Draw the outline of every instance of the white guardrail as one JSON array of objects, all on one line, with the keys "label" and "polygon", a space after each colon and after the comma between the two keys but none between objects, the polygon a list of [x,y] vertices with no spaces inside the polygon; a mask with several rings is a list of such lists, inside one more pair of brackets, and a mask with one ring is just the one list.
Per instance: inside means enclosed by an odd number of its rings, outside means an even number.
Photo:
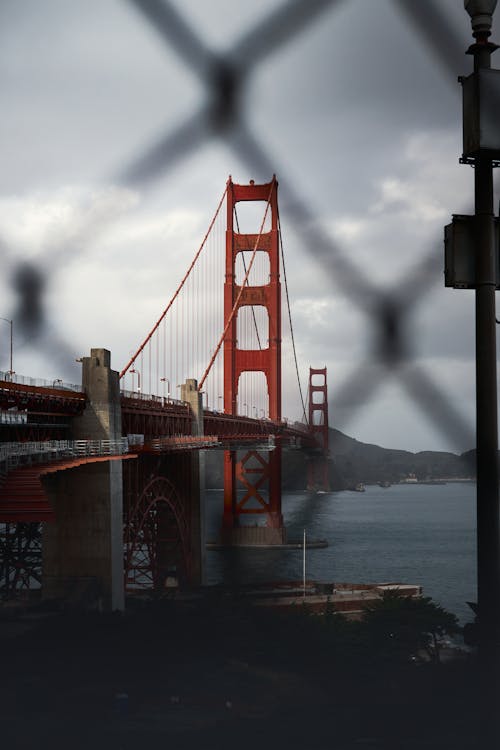
[{"label": "white guardrail", "polygon": [[22,424],[27,424],[28,416],[26,411],[12,411],[0,410],[0,424],[13,424],[17,425]]},{"label": "white guardrail", "polygon": [[27,442],[0,443],[0,464],[4,473],[8,472],[17,467],[34,463],[46,463],[72,457],[119,455],[128,453],[129,449],[128,439],[125,437],[114,440],[74,440]]},{"label": "white guardrail", "polygon": [[82,385],[71,384],[64,382],[60,379],[47,380],[39,378],[34,378],[20,375],[6,371],[0,371],[0,381],[3,381],[23,385],[43,387],[62,390],[67,390],[75,392],[82,392]]},{"label": "white guardrail", "polygon": [[135,391],[125,390],[121,390],[120,393],[122,397],[138,401],[153,402],[162,406],[173,405],[185,406],[187,402],[170,397],[162,396]]}]

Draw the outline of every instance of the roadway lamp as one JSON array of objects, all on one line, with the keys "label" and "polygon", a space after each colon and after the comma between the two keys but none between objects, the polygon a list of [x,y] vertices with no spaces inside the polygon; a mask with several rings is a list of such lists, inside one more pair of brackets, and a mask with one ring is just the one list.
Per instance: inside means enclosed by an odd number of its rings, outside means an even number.
[{"label": "roadway lamp", "polygon": [[488,41],[491,31],[492,19],[498,0],[464,0],[464,6],[470,17],[475,43],[467,50],[474,58],[474,72],[468,76],[459,78],[463,89],[463,160],[473,160],[480,156],[486,156],[496,161],[500,160],[500,71],[491,68],[490,55],[499,47]]},{"label": "roadway lamp", "polygon": [[495,229],[493,177],[493,166],[500,166],[500,71],[491,68],[491,54],[499,47],[489,41],[493,13],[497,4],[496,0],[465,0],[464,6],[471,18],[474,42],[467,51],[474,58],[474,73],[460,79],[463,89],[463,155],[461,161],[474,166],[475,216],[454,216],[453,224],[446,229],[448,262],[446,284],[458,287],[475,289],[476,371],[477,563],[478,609],[477,625],[480,701],[481,711],[480,718],[481,732],[488,747],[500,747],[500,724],[498,710],[500,698],[500,599],[500,522],[498,446],[496,332],[495,290],[498,286],[498,233]]},{"label": "roadway lamp", "polygon": [[13,370],[13,320],[1,317],[0,320],[4,321],[10,325],[10,369],[8,374],[12,377],[15,374]]},{"label": "roadway lamp", "polygon": [[466,12],[470,15],[473,34],[476,38],[483,36],[487,37],[491,34],[492,18],[497,4],[497,0],[464,0],[464,5]]}]

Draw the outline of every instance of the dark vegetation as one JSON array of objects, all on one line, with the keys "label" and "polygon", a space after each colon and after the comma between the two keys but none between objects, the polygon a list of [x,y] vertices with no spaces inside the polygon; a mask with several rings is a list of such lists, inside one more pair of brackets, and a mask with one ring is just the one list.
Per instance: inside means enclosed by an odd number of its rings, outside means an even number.
[{"label": "dark vegetation", "polygon": [[[312,616],[300,604],[294,613],[282,614],[249,605],[247,601],[221,592],[189,599],[130,602],[127,615],[64,614],[17,618],[14,623],[0,622],[0,630],[13,629],[4,639],[0,701],[3,747],[16,749],[55,748],[123,750],[162,747],[176,750],[298,748],[310,750],[369,748],[464,750],[478,747],[474,733],[476,682],[474,662],[467,658],[444,664],[434,659],[420,663],[411,658],[432,645],[433,634],[456,627],[454,618],[426,599],[416,603],[389,596],[372,608],[364,622],[349,622],[328,607],[324,617]],[[30,623],[28,632],[17,632]]]},{"label": "dark vegetation", "polygon": [[363,620],[359,625],[363,639],[368,645],[370,652],[385,660],[405,662],[409,658],[414,661],[425,659],[434,662],[440,662],[440,637],[460,632],[457,617],[433,602],[430,597],[412,598],[400,596],[397,590],[389,590],[384,593],[381,599],[369,608]]},{"label": "dark vegetation", "polygon": [[[417,453],[401,450],[383,448],[379,446],[360,442],[335,429],[330,429],[329,438],[331,456],[329,473],[331,490],[349,489],[360,483],[376,483],[382,481],[397,482],[413,473],[419,480],[433,480],[445,478],[454,478],[475,477],[475,451],[469,451],[460,455],[447,452],[426,451]],[[283,455],[283,489],[288,490],[304,490],[307,479],[307,456],[301,451],[285,451]],[[207,486],[214,488],[222,487],[222,456],[219,452],[207,453]]]}]

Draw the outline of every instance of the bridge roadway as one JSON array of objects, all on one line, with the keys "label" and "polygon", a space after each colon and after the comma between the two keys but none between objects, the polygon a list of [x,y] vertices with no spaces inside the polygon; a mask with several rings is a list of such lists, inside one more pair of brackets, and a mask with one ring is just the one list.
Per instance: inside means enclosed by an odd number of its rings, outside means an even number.
[{"label": "bridge roadway", "polygon": [[56,380],[51,383],[18,376],[11,377],[0,372],[0,522],[28,522],[53,520],[54,514],[43,486],[43,477],[50,473],[70,469],[84,464],[135,457],[146,453],[159,454],[180,451],[257,449],[272,450],[277,446],[293,449],[318,450],[315,441],[305,428],[287,422],[275,423],[269,420],[225,414],[207,409],[203,410],[203,435],[193,435],[193,412],[188,402],[122,390],[120,397],[123,441],[117,446],[118,441],[71,441],[71,421],[83,413],[87,404],[87,395],[77,387]]},{"label": "bridge roadway", "polygon": [[[301,426],[215,412],[203,408],[195,379],[181,385],[181,401],[152,395],[120,391],[118,373],[110,368],[110,352],[93,348],[91,356],[83,360],[83,387],[69,386],[56,379],[50,383],[0,374],[0,522],[3,547],[7,548],[13,526],[17,530],[9,547],[26,548],[23,529],[43,528],[43,591],[46,597],[66,597],[76,581],[96,580],[105,609],[123,609],[124,583],[129,588],[148,580],[154,588],[161,587],[172,564],[193,584],[201,581],[203,551],[200,450],[245,450],[240,479],[247,493],[237,503],[258,502],[245,512],[266,514],[268,506],[260,491],[271,481],[268,467],[259,450],[278,456],[281,448],[304,449],[314,454],[318,449],[314,436]],[[257,543],[283,543],[283,527],[243,527],[238,533],[258,537]],[[10,586],[10,569],[4,564],[5,589]],[[14,570],[23,569],[24,561],[15,559]],[[28,581],[33,578],[31,570],[22,577]]]},{"label": "bridge roadway", "polygon": [[[307,429],[298,423],[289,424],[287,420],[277,423],[267,419],[257,419],[241,415],[231,415],[207,409],[203,410],[203,437],[217,438],[217,443],[207,440],[186,441],[182,438],[193,436],[193,413],[188,403],[169,398],[126,391],[121,391],[122,436],[143,436],[142,450],[164,450],[212,448],[236,448],[240,442],[249,448],[254,441],[257,445],[271,436],[280,440],[284,447],[314,450],[315,442]],[[0,373],[0,428],[2,435],[0,442],[18,442],[66,439],[71,438],[71,420],[83,413],[87,403],[87,395],[76,386],[65,384],[55,379],[52,384],[18,376],[8,380],[6,373]],[[138,450],[139,444],[135,443],[134,447]]]}]

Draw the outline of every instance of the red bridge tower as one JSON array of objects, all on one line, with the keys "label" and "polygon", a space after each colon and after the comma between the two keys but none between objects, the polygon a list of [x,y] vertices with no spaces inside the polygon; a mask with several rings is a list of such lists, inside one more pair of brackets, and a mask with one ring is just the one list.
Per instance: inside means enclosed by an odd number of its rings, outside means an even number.
[{"label": "red bridge tower", "polygon": [[[318,454],[310,457],[308,465],[308,490],[313,491],[318,490],[329,491],[328,461],[329,451],[329,431],[327,385],[327,367],[320,369],[310,368],[309,383],[309,428],[315,438],[319,448]],[[315,377],[321,379],[319,384],[312,383]]]},{"label": "red bridge tower", "polygon": [[[281,288],[279,272],[279,241],[278,230],[277,181],[274,175],[270,183],[257,185],[252,182],[248,185],[234,184],[230,178],[228,182],[227,199],[226,264],[224,292],[224,326],[228,326],[224,340],[224,412],[236,415],[239,378],[242,373],[250,371],[264,373],[268,392],[268,416],[271,421],[281,423]],[[237,451],[226,451],[224,458],[224,504],[222,542],[228,544],[281,544],[286,540],[281,509],[281,448],[277,439],[275,449],[265,454],[252,450],[238,460]],[[269,336],[266,348],[248,350],[238,347],[237,332],[237,313],[243,306],[263,306],[268,312]],[[235,271],[237,254],[248,250],[266,252],[269,259],[269,282],[259,286],[237,285]],[[267,212],[270,217],[270,231],[257,234],[242,234],[234,231],[235,205],[241,201],[259,201],[268,205]],[[243,516],[264,517],[264,525],[244,525]]]}]

